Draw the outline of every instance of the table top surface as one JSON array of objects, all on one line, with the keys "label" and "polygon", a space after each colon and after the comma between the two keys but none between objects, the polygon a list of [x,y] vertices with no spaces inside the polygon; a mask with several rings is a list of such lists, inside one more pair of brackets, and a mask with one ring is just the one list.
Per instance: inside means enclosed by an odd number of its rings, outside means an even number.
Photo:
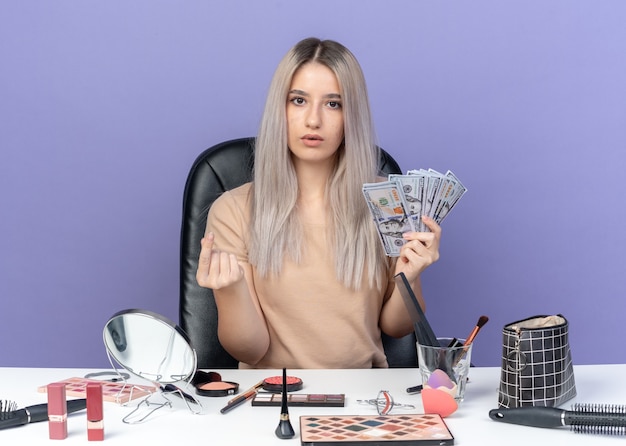
[{"label": "table top surface", "polygon": [[[357,403],[357,399],[372,399],[382,390],[389,390],[396,402],[415,405],[415,409],[394,409],[391,414],[412,413],[424,413],[420,394],[407,395],[406,388],[420,383],[418,369],[369,369],[365,370],[290,370],[288,374],[303,379],[304,387],[297,393],[343,393],[346,397],[345,407],[289,407],[289,415],[297,436],[289,440],[278,439],[274,433],[279,421],[280,407],[252,407],[249,401],[225,414],[219,412],[231,397],[197,397],[202,405],[202,413],[192,414],[180,398],[171,398],[173,406],[157,410],[144,422],[137,424],[126,424],[121,420],[137,408],[138,399],[125,406],[110,402],[104,402],[105,441],[111,444],[129,444],[145,442],[146,446],[192,441],[213,445],[245,445],[254,440],[255,445],[300,445],[299,420],[300,416],[341,414],[358,415],[375,415],[375,407]],[[455,438],[455,445],[581,445],[624,444],[624,437],[573,433],[567,428],[544,429],[499,423],[491,420],[488,415],[489,410],[497,407],[497,392],[501,370],[496,367],[476,367],[471,369],[465,400],[456,412],[445,419]],[[83,369],[0,368],[1,387],[0,400],[14,400],[20,407],[46,402],[46,396],[36,389],[49,383],[100,371]],[[587,403],[626,404],[626,365],[592,365],[574,366],[578,396],[563,406],[567,410],[574,402]],[[0,440],[5,444],[41,444],[59,440],[49,440],[47,422],[42,422],[0,431]],[[280,370],[215,370],[221,373],[222,379],[239,383],[241,393],[266,377],[280,375]],[[68,415],[68,436],[64,444],[84,444],[87,440],[85,411]],[[155,394],[149,401],[162,401],[161,394]],[[150,383],[131,378],[130,382],[145,385]],[[194,394],[191,387],[186,390]]]}]

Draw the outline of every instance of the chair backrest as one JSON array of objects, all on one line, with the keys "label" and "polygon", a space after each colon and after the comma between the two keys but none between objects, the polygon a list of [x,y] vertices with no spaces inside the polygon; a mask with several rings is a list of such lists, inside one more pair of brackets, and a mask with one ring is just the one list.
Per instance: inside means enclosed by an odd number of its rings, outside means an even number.
[{"label": "chair backrest", "polygon": [[[219,342],[217,334],[217,310],[212,290],[200,287],[197,283],[195,276],[197,270],[201,239],[205,231],[208,211],[213,202],[225,191],[232,189],[252,180],[254,138],[242,138],[219,143],[200,154],[191,167],[184,190],[181,236],[179,325],[188,335],[198,357],[198,368],[237,368],[238,362],[227,353]],[[417,363],[415,336],[411,334],[403,338],[397,339],[383,335],[383,343],[390,367],[415,367]],[[401,172],[397,162],[385,151],[381,150],[380,172],[384,175]]]}]

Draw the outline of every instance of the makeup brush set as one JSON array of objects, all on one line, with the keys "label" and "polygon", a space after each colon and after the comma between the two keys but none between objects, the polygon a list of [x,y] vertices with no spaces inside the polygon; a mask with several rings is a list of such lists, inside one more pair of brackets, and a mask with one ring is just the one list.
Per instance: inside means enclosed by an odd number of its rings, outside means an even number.
[{"label": "makeup brush set", "polygon": [[405,275],[401,273],[393,278],[402,297],[410,317],[413,322],[417,343],[419,364],[422,375],[423,384],[408,388],[406,393],[422,393],[422,401],[426,412],[437,414],[446,418],[458,409],[458,402],[462,401],[470,365],[472,343],[483,326],[488,322],[489,318],[484,315],[480,316],[477,322],[465,340],[437,338],[426,317]]},{"label": "makeup brush set", "polygon": [[[425,345],[436,347],[440,346],[439,341],[428,321],[404,273],[400,273],[393,278],[402,297],[410,317],[413,322],[415,333],[418,343]],[[479,318],[475,326],[466,339],[464,344],[468,345],[472,343],[482,327],[488,322],[489,318],[483,314]],[[460,341],[455,339],[456,343]]]}]

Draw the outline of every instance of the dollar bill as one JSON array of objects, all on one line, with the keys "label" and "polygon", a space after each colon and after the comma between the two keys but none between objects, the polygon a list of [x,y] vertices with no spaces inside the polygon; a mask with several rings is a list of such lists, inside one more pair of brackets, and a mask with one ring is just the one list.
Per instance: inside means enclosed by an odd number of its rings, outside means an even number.
[{"label": "dollar bill", "polygon": [[[423,214],[433,218],[439,225],[467,190],[455,174],[449,170],[444,174],[433,169],[420,169],[407,171],[407,175],[425,176],[425,186],[424,195]],[[418,231],[430,231],[423,222],[420,216],[419,220]]]},{"label": "dollar bill", "polygon": [[445,184],[440,191],[440,194],[437,201],[437,206],[434,213],[434,218],[437,223],[440,224],[468,189],[464,186],[452,171],[447,171],[444,182]]},{"label": "dollar bill", "polygon": [[429,216],[439,224],[443,221],[465,193],[467,189],[453,172],[449,170],[444,174],[432,169],[408,170],[407,175],[391,174],[386,182],[363,184],[363,192],[377,229],[381,241],[387,256],[398,256],[402,247],[406,242],[402,236],[403,232],[412,231],[428,232],[429,228],[422,222],[422,216]]},{"label": "dollar bill", "polygon": [[395,257],[399,256],[401,248],[406,242],[402,235],[405,232],[415,230],[407,212],[407,205],[402,190],[401,186],[396,180],[376,183],[367,183],[363,185],[363,193],[373,218],[380,239],[386,254],[391,257]]},{"label": "dollar bill", "polygon": [[[437,197],[439,196],[439,192],[442,186],[443,179],[441,174],[431,169],[427,171],[422,171],[426,178],[425,204],[423,215],[425,215],[434,218],[434,213],[437,206]],[[424,231],[428,231],[428,229],[424,223],[420,219],[420,225],[419,230]]]},{"label": "dollar bill", "polygon": [[423,211],[423,204],[425,197],[425,181],[426,179],[424,175],[414,174],[410,175],[390,174],[388,178],[391,181],[396,181],[400,185],[407,207],[407,213],[412,221],[412,227],[418,230],[422,226],[421,218]]}]

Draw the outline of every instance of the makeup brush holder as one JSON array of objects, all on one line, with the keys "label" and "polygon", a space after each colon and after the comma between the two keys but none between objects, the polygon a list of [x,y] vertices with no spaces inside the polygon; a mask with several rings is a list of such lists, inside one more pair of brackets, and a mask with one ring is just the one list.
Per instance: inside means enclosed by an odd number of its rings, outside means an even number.
[{"label": "makeup brush holder", "polygon": [[463,341],[450,338],[437,338],[438,346],[423,345],[417,342],[419,368],[424,389],[433,389],[445,393],[459,404],[464,399],[466,383],[470,368],[472,348],[471,342],[468,346],[463,345]]}]

